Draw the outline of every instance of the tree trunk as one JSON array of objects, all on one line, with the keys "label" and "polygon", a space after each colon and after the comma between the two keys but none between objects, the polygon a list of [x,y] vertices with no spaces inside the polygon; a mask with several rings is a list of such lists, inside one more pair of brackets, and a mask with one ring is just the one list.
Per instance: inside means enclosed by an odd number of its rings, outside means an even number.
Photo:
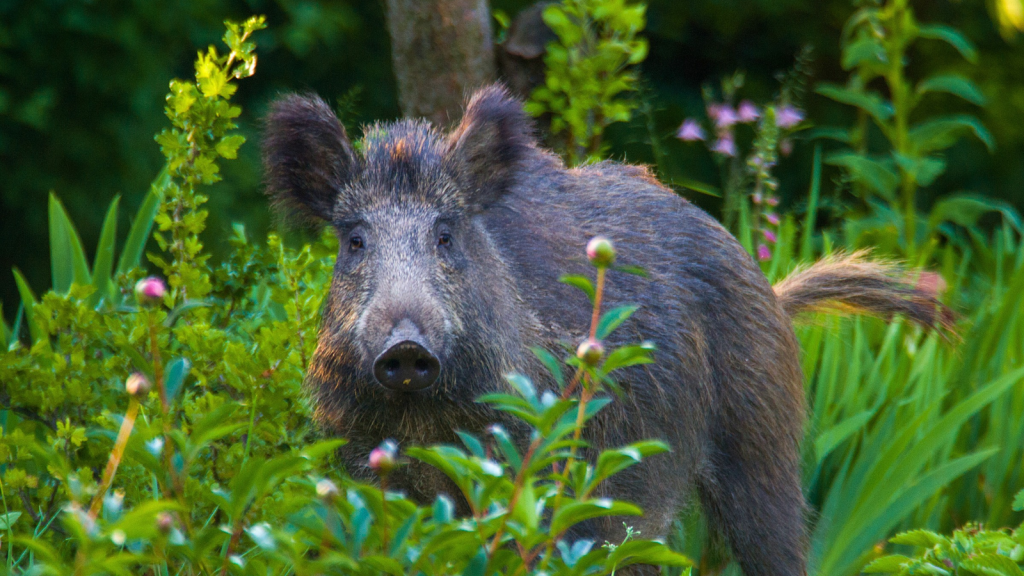
[{"label": "tree trunk", "polygon": [[464,99],[477,88],[491,81],[494,76],[494,53],[488,0],[386,0],[388,25],[391,38],[393,67],[396,75],[402,111],[408,117],[426,118],[438,126],[444,126],[460,117]]}]

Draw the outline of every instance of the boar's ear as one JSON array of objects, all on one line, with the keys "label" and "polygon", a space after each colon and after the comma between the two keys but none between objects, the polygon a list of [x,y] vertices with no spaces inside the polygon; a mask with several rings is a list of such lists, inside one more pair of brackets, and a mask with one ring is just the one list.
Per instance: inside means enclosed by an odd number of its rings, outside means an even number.
[{"label": "boar's ear", "polygon": [[467,204],[476,209],[483,209],[500,198],[512,185],[516,177],[517,168],[535,146],[532,121],[524,111],[521,103],[513,97],[501,85],[491,85],[480,90],[473,96],[459,125],[448,137],[448,157],[455,165],[466,195]]},{"label": "boar's ear", "polygon": [[316,95],[305,96],[293,94],[274,101],[266,118],[263,145],[263,157],[266,175],[267,193],[277,208],[310,221],[321,220],[330,221],[340,190],[354,177],[358,167],[358,162],[343,126],[329,106]]}]

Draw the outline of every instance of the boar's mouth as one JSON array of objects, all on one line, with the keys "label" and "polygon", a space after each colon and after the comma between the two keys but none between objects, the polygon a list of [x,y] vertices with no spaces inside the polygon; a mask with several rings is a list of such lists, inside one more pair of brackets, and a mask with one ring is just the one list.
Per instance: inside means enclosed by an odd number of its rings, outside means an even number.
[{"label": "boar's mouth", "polygon": [[404,320],[395,327],[384,346],[384,351],[379,354],[373,363],[373,374],[378,383],[387,388],[398,391],[416,391],[425,389],[434,384],[440,373],[440,361],[430,350],[420,331],[411,321]]}]

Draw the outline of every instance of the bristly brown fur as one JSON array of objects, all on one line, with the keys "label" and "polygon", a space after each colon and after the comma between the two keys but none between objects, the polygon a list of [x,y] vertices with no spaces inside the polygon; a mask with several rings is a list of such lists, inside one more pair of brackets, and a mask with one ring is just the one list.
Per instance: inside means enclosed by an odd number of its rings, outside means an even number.
[{"label": "bristly brown fur", "polygon": [[900,315],[926,328],[940,327],[952,333],[956,316],[938,300],[936,292],[923,289],[911,283],[912,279],[896,263],[867,259],[868,251],[862,250],[849,254],[839,254],[827,257],[806,268],[795,271],[773,286],[780,305],[791,318],[805,312],[862,313],[888,318]]}]

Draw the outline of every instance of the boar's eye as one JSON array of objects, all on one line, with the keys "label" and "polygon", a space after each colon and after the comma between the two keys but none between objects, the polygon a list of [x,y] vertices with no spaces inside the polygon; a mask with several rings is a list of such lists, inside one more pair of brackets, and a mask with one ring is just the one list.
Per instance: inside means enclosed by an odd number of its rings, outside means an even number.
[{"label": "boar's eye", "polygon": [[364,242],[361,236],[357,235],[352,235],[349,240],[350,249],[354,251],[364,248]]},{"label": "boar's eye", "polygon": [[452,239],[450,234],[446,233],[441,233],[438,238],[438,246],[443,247],[447,247],[451,245]]}]

